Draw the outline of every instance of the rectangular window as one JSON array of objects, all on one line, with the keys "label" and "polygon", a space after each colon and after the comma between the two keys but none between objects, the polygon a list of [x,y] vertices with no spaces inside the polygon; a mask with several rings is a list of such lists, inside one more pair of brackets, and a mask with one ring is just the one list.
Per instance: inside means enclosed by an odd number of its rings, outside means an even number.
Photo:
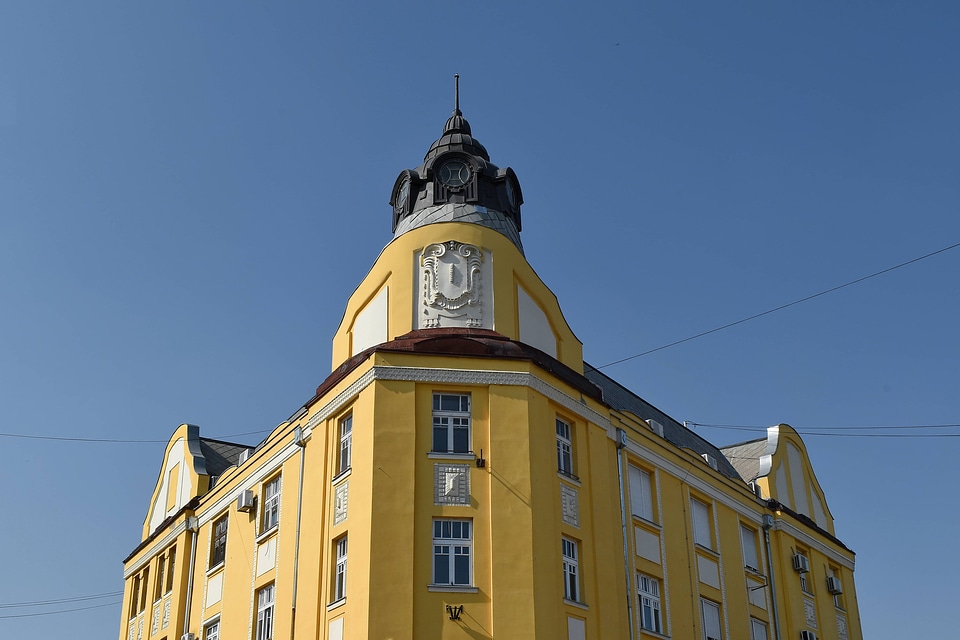
[{"label": "rectangular window", "polygon": [[470,453],[470,425],[471,415],[469,394],[433,393],[433,452]]},{"label": "rectangular window", "polygon": [[471,520],[465,520],[435,519],[434,523],[433,544],[433,583],[439,585],[471,585],[472,542],[471,531]]},{"label": "rectangular window", "polygon": [[227,538],[228,522],[228,516],[224,515],[213,523],[212,530],[213,536],[210,559],[209,568],[213,568],[225,562],[225,555]]},{"label": "rectangular window", "polygon": [[712,536],[711,532],[712,528],[712,522],[710,516],[710,509],[707,504],[691,497],[691,508],[694,533],[694,543],[713,550]]},{"label": "rectangular window", "polygon": [[759,573],[760,571],[760,564],[757,551],[757,540],[756,531],[750,527],[741,524],[741,542],[744,566]]},{"label": "rectangular window", "polygon": [[174,578],[174,571],[176,564],[176,547],[174,546],[169,550],[168,557],[168,565],[165,589],[165,593],[169,593],[173,590]]},{"label": "rectangular window", "polygon": [[806,573],[800,573],[799,577],[801,589],[804,592],[813,596]]},{"label": "rectangular window", "polygon": [[138,612],[139,596],[141,585],[141,577],[137,575],[133,577],[132,596],[130,606],[129,617],[131,618],[135,617]]},{"label": "rectangular window", "polygon": [[574,476],[574,471],[572,449],[572,432],[571,425],[563,420],[556,418],[557,447],[558,467],[559,472],[570,476]]},{"label": "rectangular window", "polygon": [[572,601],[579,602],[578,548],[577,542],[567,538],[562,538],[562,553],[564,588],[565,598]]},{"label": "rectangular window", "polygon": [[338,475],[343,473],[351,468],[352,454],[352,415],[348,415],[340,421],[339,438],[340,443],[337,470]]},{"label": "rectangular window", "polygon": [[720,609],[719,605],[711,601],[705,599],[701,599],[701,618],[703,634],[702,636],[703,640],[722,640],[721,630]]},{"label": "rectangular window", "polygon": [[751,640],[768,640],[767,627],[765,622],[752,618],[751,619]]},{"label": "rectangular window", "polygon": [[333,601],[335,602],[345,598],[346,571],[347,567],[347,537],[344,536],[334,542],[336,555],[336,564],[334,580]]},{"label": "rectangular window", "polygon": [[639,573],[637,578],[640,612],[641,628],[661,635],[662,631],[659,583],[657,579]]},{"label": "rectangular window", "polygon": [[260,589],[257,593],[257,620],[255,640],[272,640],[273,636],[274,608],[274,585],[272,584]]},{"label": "rectangular window", "polygon": [[161,599],[165,582],[166,558],[166,554],[161,554],[158,560],[157,578],[155,585],[155,594],[154,599],[157,600]]},{"label": "rectangular window", "polygon": [[146,567],[143,572],[140,594],[141,596],[138,612],[142,612],[146,609],[149,579],[149,567]]},{"label": "rectangular window", "polygon": [[261,532],[267,531],[278,525],[279,519],[279,512],[281,489],[281,477],[278,476],[268,482],[263,487],[263,508],[262,515]]},{"label": "rectangular window", "polygon": [[204,640],[219,640],[219,619],[206,625],[204,629]]},{"label": "rectangular window", "polygon": [[651,474],[644,470],[638,468],[631,465],[628,469],[631,509],[633,515],[652,522],[654,521],[652,499],[652,491]]}]

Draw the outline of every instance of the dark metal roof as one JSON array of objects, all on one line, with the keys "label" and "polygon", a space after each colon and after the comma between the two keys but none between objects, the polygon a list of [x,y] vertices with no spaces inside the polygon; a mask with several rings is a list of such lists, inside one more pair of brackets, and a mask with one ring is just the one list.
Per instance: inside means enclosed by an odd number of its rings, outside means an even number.
[{"label": "dark metal roof", "polygon": [[737,470],[718,448],[603,373],[585,363],[585,377],[599,387],[602,391],[604,402],[615,410],[629,412],[645,420],[654,420],[663,426],[665,440],[676,446],[693,450],[698,454],[709,454],[717,460],[718,471],[725,476],[737,480],[743,480]]},{"label": "dark metal roof", "polygon": [[207,473],[212,477],[219,476],[231,467],[236,466],[241,452],[252,447],[248,445],[227,442],[200,437],[200,450],[205,459]]}]

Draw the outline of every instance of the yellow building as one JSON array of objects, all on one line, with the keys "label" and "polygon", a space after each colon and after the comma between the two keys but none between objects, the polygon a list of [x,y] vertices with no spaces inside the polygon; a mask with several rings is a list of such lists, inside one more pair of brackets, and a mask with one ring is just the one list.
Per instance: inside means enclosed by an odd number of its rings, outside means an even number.
[{"label": "yellow building", "polygon": [[514,171],[494,166],[457,108],[418,168],[401,172],[390,197],[395,235],[349,300],[333,344],[333,370],[307,402],[255,447],[202,438],[197,426],[181,425],[169,440],[143,527],[142,540],[124,562],[125,595],[119,640],[318,639],[589,639],[862,640],[853,576],[854,554],[835,537],[833,520],[799,435],[787,425],[772,427],[766,438],[720,450],[589,365],[554,296],[526,261],[520,239],[522,194]]}]

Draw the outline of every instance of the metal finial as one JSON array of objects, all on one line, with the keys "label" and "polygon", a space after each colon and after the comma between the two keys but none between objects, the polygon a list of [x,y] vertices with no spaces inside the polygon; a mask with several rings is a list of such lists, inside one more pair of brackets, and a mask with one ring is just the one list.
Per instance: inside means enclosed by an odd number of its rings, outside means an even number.
[{"label": "metal finial", "polygon": [[460,114],[459,101],[459,74],[455,74],[455,114]]}]

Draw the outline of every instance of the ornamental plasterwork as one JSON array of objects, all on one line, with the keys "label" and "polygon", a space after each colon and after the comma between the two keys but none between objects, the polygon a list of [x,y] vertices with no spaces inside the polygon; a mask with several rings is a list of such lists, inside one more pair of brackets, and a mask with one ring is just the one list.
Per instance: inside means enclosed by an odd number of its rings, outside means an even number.
[{"label": "ornamental plasterwork", "polygon": [[469,476],[470,466],[459,464],[438,464],[434,464],[435,505],[470,505],[470,487]]},{"label": "ornamental plasterwork", "polygon": [[817,629],[816,607],[813,601],[805,599],[804,602],[805,619],[806,625],[810,628]]},{"label": "ornamental plasterwork", "polygon": [[562,515],[562,519],[566,523],[579,528],[579,516],[578,493],[575,489],[564,484],[560,485]]},{"label": "ornamental plasterwork", "polygon": [[348,494],[348,481],[343,482],[335,488],[334,509],[334,525],[337,525],[346,520],[347,516]]},{"label": "ornamental plasterwork", "polygon": [[483,327],[483,268],[484,254],[479,247],[450,240],[445,242],[432,244],[424,248],[419,257],[420,297],[417,313],[417,328],[452,327]]}]

